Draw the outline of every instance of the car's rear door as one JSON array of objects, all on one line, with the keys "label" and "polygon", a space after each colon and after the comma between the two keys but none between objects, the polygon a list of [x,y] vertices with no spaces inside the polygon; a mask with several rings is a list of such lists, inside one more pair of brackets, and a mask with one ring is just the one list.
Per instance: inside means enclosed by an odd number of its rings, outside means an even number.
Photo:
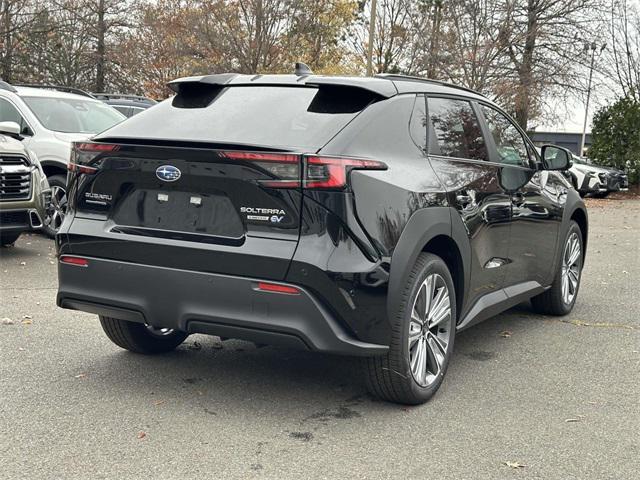
[{"label": "car's rear door", "polygon": [[508,262],[511,214],[510,197],[500,182],[500,165],[489,162],[487,144],[477,114],[470,101],[465,99],[430,96],[428,100],[429,131],[428,135],[429,155],[430,162],[448,193],[451,204],[455,207],[465,225],[471,248],[471,284],[474,288],[469,292],[467,305],[471,306],[481,296],[501,289],[504,281],[505,266]]}]

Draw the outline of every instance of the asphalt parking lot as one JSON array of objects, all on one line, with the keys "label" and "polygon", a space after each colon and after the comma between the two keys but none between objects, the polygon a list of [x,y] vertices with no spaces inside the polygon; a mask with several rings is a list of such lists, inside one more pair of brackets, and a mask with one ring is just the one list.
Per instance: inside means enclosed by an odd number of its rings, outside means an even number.
[{"label": "asphalt parking lot", "polygon": [[437,396],[425,406],[409,408],[375,401],[365,393],[355,360],[250,344],[193,335],[175,353],[150,358],[125,352],[109,342],[94,316],[55,307],[56,271],[53,242],[37,235],[22,236],[14,247],[0,250],[0,478],[239,478],[278,478],[617,479],[639,478],[640,462],[640,200],[589,201],[590,241],[580,294],[574,312],[564,319],[534,315],[528,305],[522,305],[460,334],[446,380]]}]

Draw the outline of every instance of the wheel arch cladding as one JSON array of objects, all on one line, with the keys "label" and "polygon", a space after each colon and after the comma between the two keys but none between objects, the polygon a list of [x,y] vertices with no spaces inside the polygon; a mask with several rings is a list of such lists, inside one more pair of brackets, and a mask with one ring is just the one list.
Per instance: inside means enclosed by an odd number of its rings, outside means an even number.
[{"label": "wheel arch cladding", "polygon": [[570,219],[576,222],[580,228],[582,237],[583,247],[583,263],[586,256],[587,245],[588,235],[588,220],[587,216],[586,211],[583,207],[578,206],[572,213]]},{"label": "wheel arch cladding", "polygon": [[67,170],[66,165],[53,161],[42,161],[41,164],[46,177],[50,177],[54,175],[62,175],[67,176]]},{"label": "wheel arch cladding", "polygon": [[392,254],[387,305],[387,314],[391,322],[399,308],[402,293],[408,275],[418,256],[422,252],[428,252],[440,256],[447,265],[454,280],[457,311],[461,313],[465,293],[468,287],[468,282],[470,258],[470,249],[465,229],[456,211],[452,212],[450,207],[432,207],[416,211],[409,219]]}]

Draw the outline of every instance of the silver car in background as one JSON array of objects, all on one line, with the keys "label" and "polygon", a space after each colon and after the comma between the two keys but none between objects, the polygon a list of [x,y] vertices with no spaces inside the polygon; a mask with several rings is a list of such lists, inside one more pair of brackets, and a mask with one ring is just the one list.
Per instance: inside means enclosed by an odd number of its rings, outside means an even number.
[{"label": "silver car in background", "polygon": [[66,206],[66,181],[67,167],[71,150],[71,141],[82,141],[123,121],[126,117],[116,110],[83,91],[69,88],[45,86],[17,86],[0,81],[0,122],[7,121],[16,122],[20,127],[20,133],[25,148],[35,153],[51,187],[52,208],[44,220],[43,231],[52,237],[63,222]]},{"label": "silver car in background", "polygon": [[596,197],[604,198],[611,192],[628,190],[628,178],[625,172],[611,167],[602,166],[593,164],[589,159],[579,157],[573,154],[573,164],[569,171],[570,179],[575,189],[583,196],[587,194],[591,194]]}]

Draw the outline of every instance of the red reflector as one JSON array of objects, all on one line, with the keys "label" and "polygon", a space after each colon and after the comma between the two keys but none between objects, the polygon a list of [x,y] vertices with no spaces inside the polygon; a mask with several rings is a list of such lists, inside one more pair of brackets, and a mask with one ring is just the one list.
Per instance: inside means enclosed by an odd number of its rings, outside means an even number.
[{"label": "red reflector", "polygon": [[284,285],[264,282],[258,282],[257,290],[264,291],[279,293],[299,295],[300,291],[298,288]]},{"label": "red reflector", "polygon": [[299,159],[298,155],[292,154],[270,153],[253,152],[243,151],[224,151],[220,154],[227,158],[236,160],[259,161],[267,161],[289,163],[297,163]]},{"label": "red reflector", "polygon": [[75,143],[75,148],[82,151],[95,152],[110,152],[119,150],[120,146],[112,144],[92,143]]},{"label": "red reflector", "polygon": [[78,257],[68,256],[65,255],[60,257],[60,262],[66,264],[84,267],[88,267],[89,263],[87,259]]}]

